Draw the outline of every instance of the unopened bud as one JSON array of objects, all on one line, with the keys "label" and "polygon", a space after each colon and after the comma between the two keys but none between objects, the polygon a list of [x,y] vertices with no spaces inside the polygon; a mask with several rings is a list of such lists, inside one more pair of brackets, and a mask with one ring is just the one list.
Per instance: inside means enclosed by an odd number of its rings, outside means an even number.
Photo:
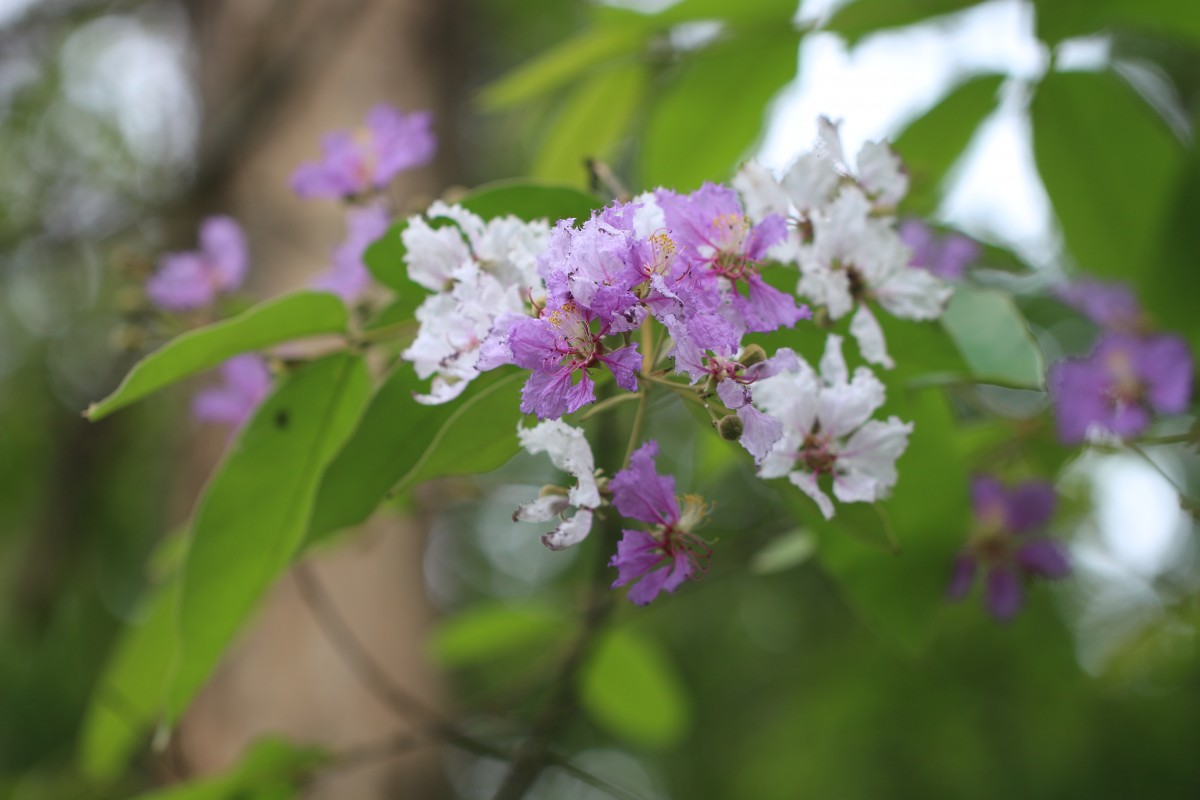
[{"label": "unopened bud", "polygon": [[730,414],[723,417],[716,422],[716,427],[720,436],[724,439],[730,441],[738,441],[744,432],[744,424],[738,416]]},{"label": "unopened bud", "polygon": [[569,493],[566,488],[553,484],[548,484],[543,486],[542,486],[539,492],[539,497],[556,496],[566,497]]},{"label": "unopened bud", "polygon": [[767,355],[764,349],[758,344],[750,344],[744,348],[738,360],[743,366],[748,367],[767,360]]}]

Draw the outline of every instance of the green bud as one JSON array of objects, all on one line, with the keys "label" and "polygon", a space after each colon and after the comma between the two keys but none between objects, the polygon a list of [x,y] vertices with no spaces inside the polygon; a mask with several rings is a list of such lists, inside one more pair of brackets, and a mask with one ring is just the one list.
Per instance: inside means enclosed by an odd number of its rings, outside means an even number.
[{"label": "green bud", "polygon": [[716,422],[716,427],[720,436],[724,439],[730,441],[735,441],[739,440],[743,433],[744,427],[742,420],[735,415],[730,414],[723,417]]},{"label": "green bud", "polygon": [[738,360],[742,364],[747,367],[767,360],[767,355],[764,349],[758,344],[750,344],[744,348]]}]

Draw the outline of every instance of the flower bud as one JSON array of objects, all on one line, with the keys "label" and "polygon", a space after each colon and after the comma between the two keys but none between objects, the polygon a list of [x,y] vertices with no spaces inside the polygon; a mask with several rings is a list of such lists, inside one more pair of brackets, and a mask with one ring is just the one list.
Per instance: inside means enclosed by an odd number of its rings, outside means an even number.
[{"label": "flower bud", "polygon": [[744,425],[741,419],[735,415],[731,414],[723,417],[716,422],[716,427],[720,436],[724,439],[730,441],[738,441],[744,432]]},{"label": "flower bud", "polygon": [[764,349],[758,344],[750,344],[744,348],[738,360],[743,366],[748,367],[767,360],[767,355]]}]

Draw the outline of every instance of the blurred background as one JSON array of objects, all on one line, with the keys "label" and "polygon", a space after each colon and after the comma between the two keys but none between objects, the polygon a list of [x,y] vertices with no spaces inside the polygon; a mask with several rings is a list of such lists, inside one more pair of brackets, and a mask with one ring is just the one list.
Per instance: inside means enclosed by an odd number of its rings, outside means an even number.
[{"label": "blurred background", "polygon": [[[1199,346],[1200,160],[1193,138],[1200,115],[1200,7],[1190,0],[850,0],[796,0],[564,2],[525,0],[0,0],[0,798],[119,798],[232,768],[254,739],[270,732],[336,749],[360,748],[405,728],[350,672],[286,578],[172,736],[141,742],[128,760],[99,770],[80,751],[81,730],[114,642],[139,616],[164,541],[184,523],[229,434],[189,419],[184,389],[92,425],[79,412],[111,389],[138,356],[177,332],[149,313],[141,286],[161,252],[193,247],[197,222],[213,212],[234,215],[252,242],[251,294],[260,298],[302,285],[326,266],[344,228],[337,204],[298,201],[287,186],[295,166],[316,156],[323,132],[355,126],[377,101],[434,112],[440,152],[432,165],[404,175],[394,189],[400,208],[415,211],[448,190],[518,175],[589,187],[585,158],[601,158],[630,189],[727,179],[747,156],[780,170],[813,144],[817,114],[840,118],[846,149],[887,136],[910,166],[914,189],[902,211],[984,242],[977,280],[1013,291],[1047,362],[1086,351],[1095,331],[1039,291],[1079,270],[1131,282],[1156,321]],[[577,764],[646,798],[1193,797],[1200,788],[1200,656],[1195,504],[1200,476],[1194,453],[1180,446],[1079,454],[1031,437],[1027,459],[1058,480],[1063,502],[1053,532],[1071,544],[1075,577],[1035,592],[1016,623],[997,626],[972,602],[892,625],[884,607],[942,591],[949,562],[922,564],[919,588],[892,579],[885,547],[866,576],[896,593],[861,592],[822,557],[810,531],[797,530],[786,496],[760,482],[718,442],[694,442],[673,405],[659,406],[651,423],[684,489],[703,491],[718,507],[706,533],[721,540],[712,575],[650,610],[623,608],[606,648],[611,669],[584,679],[585,703],[610,710],[573,719],[558,745]],[[399,683],[477,731],[516,742],[570,630],[571,591],[588,553],[550,553],[509,515],[554,473],[523,455],[498,472],[430,487],[309,559],[338,606]],[[298,797],[491,797],[504,763],[433,745],[318,773],[297,789]],[[533,794],[547,798],[608,796],[559,770],[547,772]],[[982,401],[1020,421],[1046,410],[1044,397],[994,393]],[[953,503],[945,524],[966,534],[970,519]]]}]

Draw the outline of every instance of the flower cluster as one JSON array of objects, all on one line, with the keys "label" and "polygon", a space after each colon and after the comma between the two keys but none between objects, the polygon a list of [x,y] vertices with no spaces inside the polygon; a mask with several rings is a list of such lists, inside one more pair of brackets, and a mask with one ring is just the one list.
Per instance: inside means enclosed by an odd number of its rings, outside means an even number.
[{"label": "flower cluster", "polygon": [[1080,443],[1095,435],[1110,435],[1125,439],[1136,437],[1146,430],[1155,414],[1178,414],[1187,410],[1192,393],[1193,363],[1186,341],[1176,335],[1145,332],[1145,317],[1132,291],[1124,285],[1085,279],[1060,288],[1056,294],[1068,305],[1080,311],[1101,329],[1101,335],[1089,357],[1063,360],[1052,367],[1047,379],[1055,402],[1060,440],[1066,443]]},{"label": "flower cluster", "polygon": [[865,360],[890,368],[893,364],[886,347],[883,331],[871,307],[874,302],[895,317],[914,320],[939,318],[951,294],[951,288],[929,270],[910,265],[912,253],[897,231],[892,211],[907,192],[908,178],[899,159],[885,143],[867,142],[857,155],[855,169],[846,160],[836,125],[823,117],[820,121],[821,146],[798,159],[780,181],[756,163],[747,165],[733,181],[746,197],[748,206],[760,215],[786,215],[791,222],[787,244],[781,247],[780,259],[796,263],[801,273],[797,291],[821,307],[829,319],[836,320],[852,313],[850,329]]},{"label": "flower cluster", "polygon": [[1056,497],[1053,487],[1044,481],[1030,481],[1008,488],[990,476],[977,476],[972,483],[972,505],[975,527],[967,546],[955,561],[947,596],[956,601],[968,594],[981,567],[985,574],[985,605],[997,620],[1008,620],[1019,610],[1023,597],[1022,577],[1063,578],[1071,572],[1070,561],[1062,546],[1050,539],[1033,535],[1049,521],[1055,511]]}]

